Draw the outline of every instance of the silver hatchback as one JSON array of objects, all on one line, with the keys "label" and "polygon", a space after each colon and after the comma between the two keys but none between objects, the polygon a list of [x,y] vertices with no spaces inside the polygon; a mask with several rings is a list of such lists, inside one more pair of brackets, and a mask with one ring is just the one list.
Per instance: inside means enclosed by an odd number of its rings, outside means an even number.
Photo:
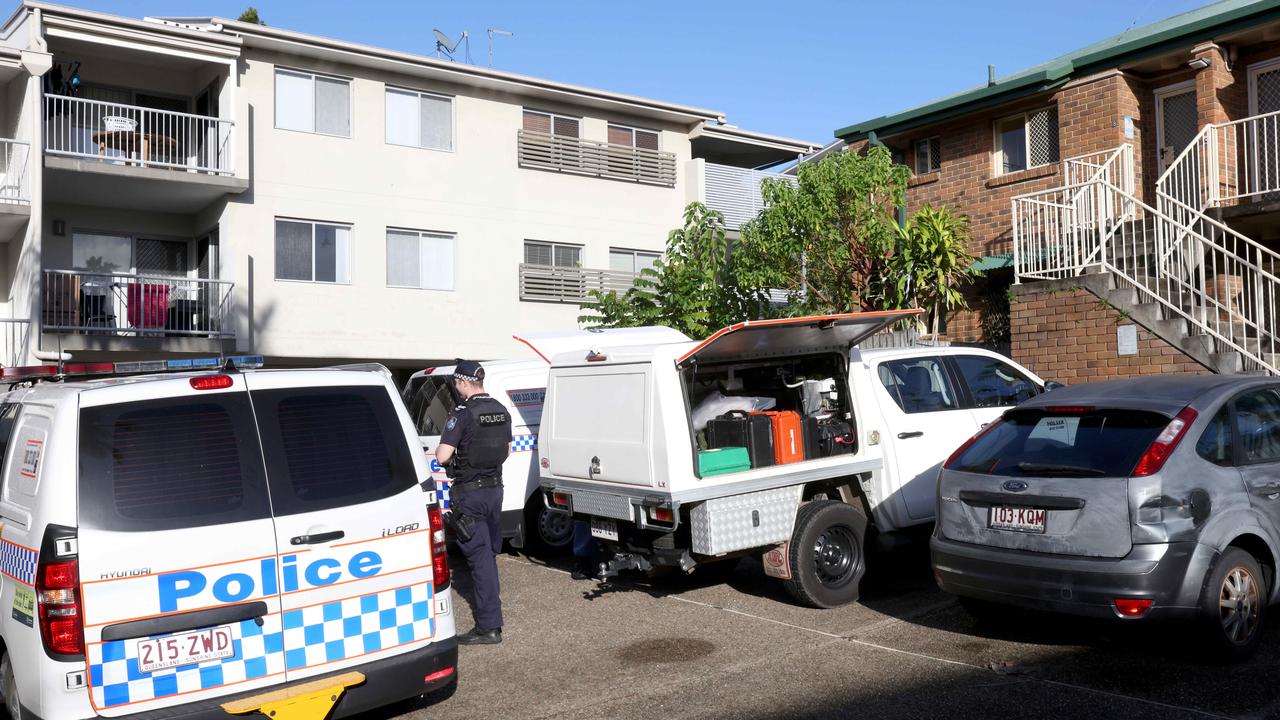
[{"label": "silver hatchback", "polygon": [[1280,541],[1280,383],[1276,379],[1233,376],[1161,376],[1060,388],[1020,404],[958,449],[939,472],[937,522],[931,546],[935,577],[943,590],[959,595],[966,608],[989,619],[1008,605],[1129,621],[1176,619],[1199,622],[1212,649],[1224,659],[1242,659],[1256,650],[1266,606],[1278,600],[1275,571]]}]

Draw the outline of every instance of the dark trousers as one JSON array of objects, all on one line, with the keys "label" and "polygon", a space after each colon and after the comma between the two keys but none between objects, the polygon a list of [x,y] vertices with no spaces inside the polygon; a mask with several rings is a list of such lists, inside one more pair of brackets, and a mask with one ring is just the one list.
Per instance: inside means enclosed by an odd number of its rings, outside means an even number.
[{"label": "dark trousers", "polygon": [[495,556],[501,549],[501,513],[503,490],[501,486],[476,489],[464,489],[455,484],[451,490],[451,511],[476,519],[475,528],[469,541],[458,544],[467,561],[472,576],[474,591],[474,614],[476,628],[483,630],[497,629],[503,627],[498,570]]}]

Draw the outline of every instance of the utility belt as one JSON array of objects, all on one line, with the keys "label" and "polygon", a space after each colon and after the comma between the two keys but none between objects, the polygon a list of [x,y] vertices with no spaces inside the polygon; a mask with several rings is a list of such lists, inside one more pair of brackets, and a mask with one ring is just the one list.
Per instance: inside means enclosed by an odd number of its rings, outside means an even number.
[{"label": "utility belt", "polygon": [[450,484],[450,492],[452,493],[496,487],[502,487],[503,483],[501,477],[481,477],[463,481],[455,481]]}]

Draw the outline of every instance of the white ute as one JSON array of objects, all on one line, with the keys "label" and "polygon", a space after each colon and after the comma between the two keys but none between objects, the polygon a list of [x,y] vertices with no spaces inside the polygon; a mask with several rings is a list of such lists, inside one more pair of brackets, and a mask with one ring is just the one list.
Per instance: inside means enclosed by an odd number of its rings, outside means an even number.
[{"label": "white ute", "polygon": [[[0,398],[0,698],[12,719],[81,720],[98,717],[226,718],[228,701],[253,709],[283,688],[299,694],[325,690],[321,704],[337,699],[330,717],[344,717],[441,689],[456,682],[456,646],[443,525],[434,490],[419,486],[430,475],[388,373],[347,369],[239,371],[211,357],[207,362],[183,360],[69,366],[3,369],[0,380],[10,388]],[[92,377],[194,367],[212,367],[208,372]]]},{"label": "white ute", "polygon": [[[602,575],[668,564],[688,572],[699,566],[761,552],[766,574],[782,579],[796,601],[817,607],[832,607],[856,600],[865,564],[865,538],[869,526],[884,535],[934,520],[937,469],[956,448],[1006,408],[1044,390],[1044,383],[1032,373],[996,353],[974,348],[923,346],[861,351],[855,345],[875,332],[918,311],[897,311],[747,322],[723,329],[701,343],[683,342],[569,352],[553,357],[542,422],[540,467],[546,503],[591,523],[592,534],[604,544]],[[714,443],[700,407],[738,405],[773,405],[764,427],[775,434],[748,464],[715,474],[700,471],[700,464],[748,454]],[[749,415],[729,413],[726,422]]]}]

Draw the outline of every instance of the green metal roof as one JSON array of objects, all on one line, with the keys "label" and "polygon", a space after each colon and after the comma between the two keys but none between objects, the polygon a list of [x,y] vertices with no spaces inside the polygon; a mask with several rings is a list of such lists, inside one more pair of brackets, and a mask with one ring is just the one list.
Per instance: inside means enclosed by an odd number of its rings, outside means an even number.
[{"label": "green metal roof", "polygon": [[1240,29],[1269,20],[1280,19],[1280,0],[1221,0],[1212,4],[1124,32],[1049,61],[999,79],[994,84],[979,86],[892,114],[869,120],[837,130],[835,136],[851,142],[869,134],[905,130],[1055,88],[1072,78],[1163,51],[1172,43],[1197,42],[1221,33]]},{"label": "green metal roof", "polygon": [[981,272],[985,272],[997,269],[1012,267],[1013,261],[1013,257],[1012,253],[1000,253],[979,258],[973,263],[971,267],[974,271]]}]

